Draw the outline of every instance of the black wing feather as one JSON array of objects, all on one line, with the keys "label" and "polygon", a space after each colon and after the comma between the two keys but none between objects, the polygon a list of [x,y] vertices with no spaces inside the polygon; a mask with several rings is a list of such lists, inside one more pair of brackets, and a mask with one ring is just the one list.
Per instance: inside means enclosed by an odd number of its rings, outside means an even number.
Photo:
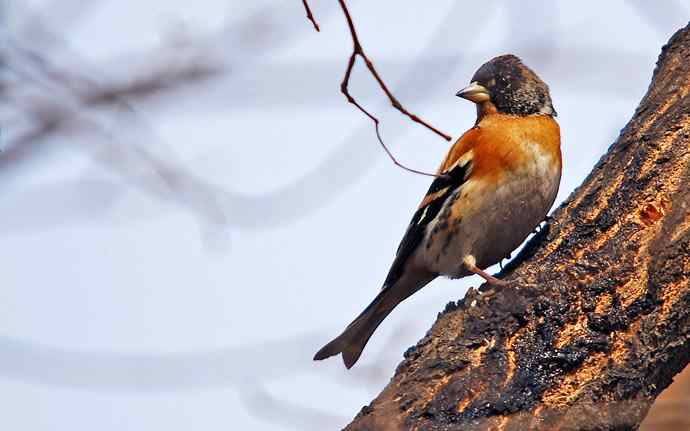
[{"label": "black wing feather", "polygon": [[436,177],[430,186],[427,195],[435,193],[446,188],[446,192],[440,195],[423,207],[421,207],[416,211],[398,248],[395,258],[384,283],[383,288],[393,285],[403,274],[406,261],[412,254],[424,237],[427,224],[435,218],[450,195],[460,186],[465,182],[470,166],[470,161],[460,165],[459,163],[439,177]]}]

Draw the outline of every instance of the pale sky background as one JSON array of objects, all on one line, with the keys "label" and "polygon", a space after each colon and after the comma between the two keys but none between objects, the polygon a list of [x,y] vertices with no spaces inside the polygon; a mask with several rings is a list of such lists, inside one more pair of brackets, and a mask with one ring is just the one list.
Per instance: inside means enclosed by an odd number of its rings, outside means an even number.
[{"label": "pale sky background", "polygon": [[[0,115],[0,178],[4,197],[0,202],[0,406],[0,429],[28,431],[59,430],[320,430],[341,428],[385,386],[405,350],[421,338],[448,301],[460,299],[480,279],[437,280],[398,307],[375,334],[357,365],[347,372],[338,358],[316,363],[311,360],[315,351],[343,329],[376,294],[407,224],[431,180],[394,168],[377,145],[371,123],[346,103],[338,88],[352,46],[343,16],[333,1],[311,0],[322,31],[315,33],[299,1],[152,1],[0,0],[3,24],[1,59],[31,51],[43,58],[21,70],[41,69],[43,62],[78,74],[96,85],[125,81],[164,64],[211,61],[217,73],[210,81],[166,92],[160,97],[130,100],[136,113],[79,106],[53,75],[27,77],[4,64],[0,79],[11,92],[76,112],[92,133],[75,130],[35,143],[28,155],[9,163],[5,146],[33,123],[15,112],[17,100],[4,97]],[[454,96],[484,61],[507,52],[517,54],[549,84],[562,130],[564,169],[558,204],[578,185],[625,125],[647,88],[661,46],[688,21],[690,7],[682,1],[536,1],[351,1],[351,10],[364,47],[403,104],[455,138],[474,123],[474,106]],[[401,161],[420,170],[435,171],[449,144],[393,111],[360,63],[351,83],[351,92],[382,120],[382,134]],[[159,160],[183,177],[169,194],[149,161]]]}]

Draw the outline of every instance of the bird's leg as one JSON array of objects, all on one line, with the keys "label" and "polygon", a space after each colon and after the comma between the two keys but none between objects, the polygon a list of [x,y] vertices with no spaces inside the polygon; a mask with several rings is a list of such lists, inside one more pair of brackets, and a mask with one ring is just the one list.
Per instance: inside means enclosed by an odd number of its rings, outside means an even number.
[{"label": "bird's leg", "polygon": [[476,261],[473,255],[468,255],[463,259],[463,263],[467,270],[473,273],[478,275],[486,280],[486,282],[492,285],[505,287],[509,285],[509,283],[494,277],[476,266]]},{"label": "bird's leg", "polygon": [[476,274],[485,279],[488,283],[492,285],[504,287],[509,285],[509,283],[505,281],[492,276],[479,268],[475,266],[473,267],[468,267],[468,270]]}]

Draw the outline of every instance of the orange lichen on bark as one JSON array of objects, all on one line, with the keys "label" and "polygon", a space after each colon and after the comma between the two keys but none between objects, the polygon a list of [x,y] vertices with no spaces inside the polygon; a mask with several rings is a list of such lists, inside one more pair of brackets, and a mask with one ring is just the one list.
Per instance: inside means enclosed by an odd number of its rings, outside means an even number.
[{"label": "orange lichen on bark", "polygon": [[640,326],[640,322],[639,320],[632,323],[627,331],[619,331],[612,334],[613,342],[611,351],[609,352],[609,356],[612,361],[616,363],[624,363],[629,353],[628,342],[635,337],[639,330]]},{"label": "orange lichen on bark", "polygon": [[472,390],[467,397],[461,399],[457,406],[457,412],[462,413],[468,407],[486,390],[486,386],[480,382],[477,387]]},{"label": "orange lichen on bark", "polygon": [[646,278],[646,272],[638,272],[627,282],[621,286],[616,286],[616,293],[623,307],[628,307],[636,300],[642,297],[647,291],[647,286],[645,282]]},{"label": "orange lichen on bark", "polygon": [[609,293],[603,293],[599,298],[594,311],[597,314],[603,314],[608,313],[611,309],[613,302],[613,296]]},{"label": "orange lichen on bark", "polygon": [[470,403],[474,400],[474,393],[471,393],[469,397],[460,400],[457,407],[458,412],[460,412],[464,411],[466,407],[468,407]]},{"label": "orange lichen on bark", "polygon": [[506,372],[506,376],[505,381],[509,382],[512,380],[515,370],[517,367],[517,353],[515,350],[516,344],[522,334],[530,330],[534,329],[532,325],[529,325],[518,330],[509,338],[506,340],[505,347],[507,358]]},{"label": "orange lichen on bark", "polygon": [[593,378],[600,374],[603,369],[607,366],[610,360],[605,353],[597,353],[588,357],[582,365],[582,366],[565,376],[559,384],[545,392],[541,399],[545,406],[550,407],[561,407],[569,405],[573,403],[584,388]]},{"label": "orange lichen on bark", "polygon": [[566,346],[572,342],[576,338],[584,336],[588,333],[588,319],[586,315],[583,314],[578,316],[577,322],[566,324],[562,330],[559,334],[557,339],[555,343],[555,347],[560,349]]},{"label": "orange lichen on bark", "polygon": [[496,340],[492,338],[491,340],[486,342],[482,345],[478,347],[474,350],[470,356],[470,362],[474,367],[478,366],[482,363],[482,359],[484,355],[487,351],[495,346]]},{"label": "orange lichen on bark", "polygon": [[[664,287],[660,295],[662,303],[659,315],[659,320],[664,321],[667,319],[673,308],[682,297],[688,293],[688,284],[690,281],[686,278],[680,280],[676,283]],[[685,272],[690,272],[686,267]]]},{"label": "orange lichen on bark", "polygon": [[420,400],[420,402],[427,402],[435,397],[437,393],[447,385],[451,381],[452,377],[451,375],[447,375],[442,377],[436,382],[426,388],[424,395]]}]

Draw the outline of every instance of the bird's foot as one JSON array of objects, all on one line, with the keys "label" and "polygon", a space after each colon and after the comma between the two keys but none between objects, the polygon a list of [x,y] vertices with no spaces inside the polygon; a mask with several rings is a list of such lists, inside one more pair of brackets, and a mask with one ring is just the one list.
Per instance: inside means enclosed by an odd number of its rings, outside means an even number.
[{"label": "bird's foot", "polygon": [[469,256],[464,259],[464,264],[467,269],[471,272],[478,275],[484,279],[489,284],[495,286],[501,287],[505,287],[509,286],[509,283],[503,280],[501,280],[489,274],[478,267],[477,267],[473,256]]}]

